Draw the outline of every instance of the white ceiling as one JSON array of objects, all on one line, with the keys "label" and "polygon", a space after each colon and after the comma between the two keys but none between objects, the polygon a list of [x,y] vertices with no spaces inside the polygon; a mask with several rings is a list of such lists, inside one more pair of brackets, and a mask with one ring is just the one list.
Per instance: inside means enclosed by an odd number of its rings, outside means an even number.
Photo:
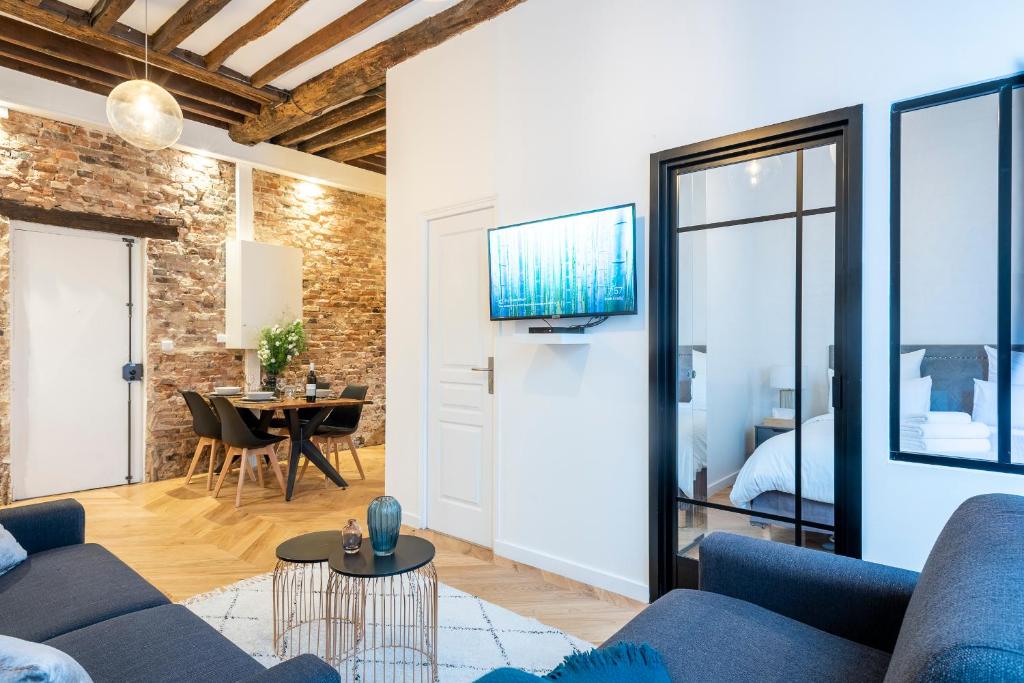
[{"label": "white ceiling", "polygon": [[[268,34],[240,49],[225,62],[225,66],[249,76],[276,56],[358,5],[361,0],[308,0],[306,4]],[[412,0],[414,1],[359,34],[295,68],[273,81],[272,85],[289,90],[335,65],[453,5],[460,0]],[[271,0],[233,0],[227,6],[183,42],[180,47],[202,55],[206,53],[270,4]],[[149,32],[153,34],[186,0],[149,0]],[[137,30],[145,30],[145,0],[137,0],[119,20]],[[95,4],[95,0],[65,0],[69,5],[88,10]]]}]

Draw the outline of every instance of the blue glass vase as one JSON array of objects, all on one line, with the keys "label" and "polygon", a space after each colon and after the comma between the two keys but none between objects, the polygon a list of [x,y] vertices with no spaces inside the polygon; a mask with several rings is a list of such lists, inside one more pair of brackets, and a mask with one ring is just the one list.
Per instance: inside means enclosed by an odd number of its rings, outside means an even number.
[{"label": "blue glass vase", "polygon": [[367,516],[370,539],[375,556],[389,556],[394,553],[398,540],[401,522],[401,507],[398,501],[390,496],[381,496],[372,501],[367,512]]}]

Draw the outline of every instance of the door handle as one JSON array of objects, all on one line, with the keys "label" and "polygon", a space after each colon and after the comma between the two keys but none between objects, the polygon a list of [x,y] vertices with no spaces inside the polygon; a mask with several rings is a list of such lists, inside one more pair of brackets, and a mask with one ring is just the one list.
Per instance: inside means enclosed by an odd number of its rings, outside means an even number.
[{"label": "door handle", "polygon": [[482,372],[488,372],[488,393],[493,396],[494,392],[494,357],[490,356],[488,359],[488,363],[487,367],[474,367],[470,368],[471,371]]}]

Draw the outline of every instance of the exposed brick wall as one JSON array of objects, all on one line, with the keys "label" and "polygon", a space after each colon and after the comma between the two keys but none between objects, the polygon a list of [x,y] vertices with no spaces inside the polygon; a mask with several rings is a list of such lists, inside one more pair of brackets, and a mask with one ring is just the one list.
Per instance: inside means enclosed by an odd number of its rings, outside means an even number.
[{"label": "exposed brick wall", "polygon": [[[166,216],[183,220],[178,241],[149,240],[146,254],[147,298],[147,362],[145,389],[147,401],[147,474],[161,479],[183,473],[195,444],[188,413],[177,392],[179,388],[209,389],[216,384],[240,384],[244,373],[242,352],[226,350],[216,343],[216,335],[224,330],[224,241],[235,235],[235,170],[233,164],[175,150],[145,153],[106,132],[11,111],[9,119],[0,121],[0,197],[50,207],[138,219]],[[313,346],[310,356],[321,365],[323,375],[341,381],[366,380],[378,400],[383,402],[384,220],[383,201],[325,188],[320,213],[305,215],[306,206],[290,201],[291,180],[267,173],[258,173],[257,239],[300,246],[305,250],[304,306]],[[9,500],[9,404],[8,223],[0,217],[0,390],[0,504]],[[378,444],[383,435],[383,403],[367,419],[363,433]],[[174,340],[175,351],[165,354],[159,349],[161,339]],[[358,244],[350,249],[343,242],[351,237]],[[350,266],[366,270],[349,276]],[[335,299],[353,310],[341,311]]]},{"label": "exposed brick wall", "polygon": [[302,382],[308,361],[316,364],[318,378],[339,388],[345,384],[366,384],[374,404],[364,409],[357,438],[370,445],[382,444],[384,439],[385,334],[385,205],[382,199],[316,185],[259,170],[253,172],[255,236],[258,241],[297,247],[303,249],[303,316],[309,342],[309,351],[286,371],[285,380],[290,383]]}]

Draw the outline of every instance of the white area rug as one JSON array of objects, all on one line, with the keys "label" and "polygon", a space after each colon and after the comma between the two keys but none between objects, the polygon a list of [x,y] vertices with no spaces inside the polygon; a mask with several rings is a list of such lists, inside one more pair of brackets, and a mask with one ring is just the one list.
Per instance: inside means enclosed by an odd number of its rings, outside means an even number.
[{"label": "white area rug", "polygon": [[[438,672],[441,683],[460,683],[473,681],[495,668],[510,666],[537,674],[546,673],[559,664],[566,655],[591,649],[591,645],[551,627],[445,585],[439,584]],[[273,653],[272,590],[272,575],[268,573],[239,582],[220,590],[190,598],[182,603],[246,652],[268,667],[282,661]]]}]

